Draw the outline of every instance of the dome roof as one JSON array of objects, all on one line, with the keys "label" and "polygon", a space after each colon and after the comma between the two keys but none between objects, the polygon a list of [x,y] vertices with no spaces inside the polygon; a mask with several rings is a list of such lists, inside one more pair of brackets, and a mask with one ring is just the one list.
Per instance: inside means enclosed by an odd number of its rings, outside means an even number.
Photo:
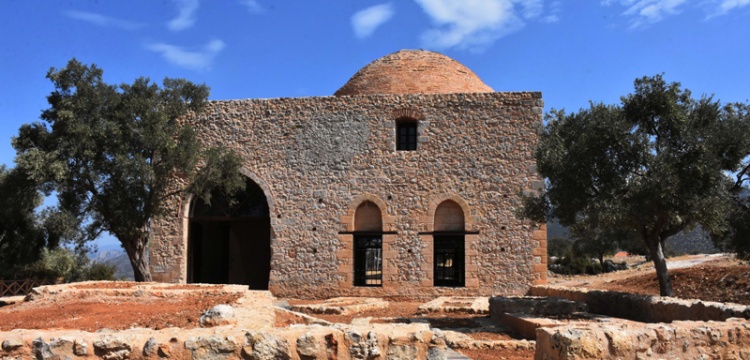
[{"label": "dome roof", "polygon": [[335,92],[334,96],[373,94],[431,94],[493,92],[492,88],[482,82],[477,75],[459,62],[439,53],[421,50],[402,50],[376,60],[359,70],[345,85]]}]

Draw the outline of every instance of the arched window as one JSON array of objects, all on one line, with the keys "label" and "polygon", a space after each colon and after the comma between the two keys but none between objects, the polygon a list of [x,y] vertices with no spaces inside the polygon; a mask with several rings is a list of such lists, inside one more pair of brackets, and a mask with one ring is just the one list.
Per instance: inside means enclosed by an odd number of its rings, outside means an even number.
[{"label": "arched window", "polygon": [[400,118],[396,120],[396,149],[400,151],[417,151],[418,128],[418,124],[417,120],[409,118]]},{"label": "arched window", "polygon": [[354,234],[353,238],[354,244],[354,286],[382,286],[382,216],[380,208],[374,203],[369,201],[365,201],[357,207],[355,214],[354,225]]},{"label": "arched window", "polygon": [[463,287],[465,284],[465,226],[464,213],[461,207],[455,202],[450,200],[446,200],[439,205],[435,211],[433,240],[434,248],[434,257],[433,261],[434,269],[434,286],[442,286]]}]

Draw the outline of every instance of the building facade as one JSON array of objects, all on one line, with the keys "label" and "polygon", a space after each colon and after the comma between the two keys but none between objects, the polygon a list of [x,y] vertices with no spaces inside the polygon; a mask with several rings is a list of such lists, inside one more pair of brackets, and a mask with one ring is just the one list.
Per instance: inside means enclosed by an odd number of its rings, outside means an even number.
[{"label": "building facade", "polygon": [[405,50],[383,57],[364,67],[333,96],[323,97],[212,101],[202,113],[188,119],[205,144],[229,147],[244,159],[242,171],[247,180],[246,190],[235,195],[217,194],[210,205],[189,196],[171,201],[172,213],[154,222],[150,251],[151,270],[155,280],[169,282],[240,283],[285,297],[316,298],[339,296],[407,296],[524,294],[532,284],[546,283],[546,229],[514,215],[521,204],[521,194],[541,190],[544,186],[536,171],[534,152],[542,122],[543,103],[540,92],[495,92],[466,67],[447,57],[433,52]]}]

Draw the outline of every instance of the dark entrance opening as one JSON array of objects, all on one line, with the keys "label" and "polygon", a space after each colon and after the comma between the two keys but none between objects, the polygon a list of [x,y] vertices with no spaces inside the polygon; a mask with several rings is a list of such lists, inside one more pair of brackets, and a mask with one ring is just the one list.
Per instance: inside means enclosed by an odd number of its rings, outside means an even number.
[{"label": "dark entrance opening", "polygon": [[354,282],[355,286],[382,286],[382,234],[379,233],[375,234],[356,234],[354,237],[354,269]]},{"label": "dark entrance opening", "polygon": [[464,287],[464,234],[439,235],[437,233],[434,237],[434,286]]},{"label": "dark entrance opening", "polygon": [[267,290],[269,281],[271,252],[270,239],[271,230],[268,203],[262,189],[255,183],[248,179],[245,188],[232,194],[226,194],[219,191],[212,193],[210,204],[197,197],[191,205],[188,238],[188,263],[187,282],[192,283],[235,284],[248,285],[250,289]]}]

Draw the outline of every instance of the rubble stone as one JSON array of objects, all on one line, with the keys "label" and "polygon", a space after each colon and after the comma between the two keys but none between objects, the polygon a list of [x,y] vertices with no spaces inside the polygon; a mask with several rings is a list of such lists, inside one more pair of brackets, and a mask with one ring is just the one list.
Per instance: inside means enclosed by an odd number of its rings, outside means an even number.
[{"label": "rubble stone", "polygon": [[202,327],[211,327],[224,325],[235,324],[236,322],[234,309],[230,305],[222,304],[223,305],[218,305],[206,311],[200,318],[199,322]]},{"label": "rubble stone", "polygon": [[114,360],[129,359],[132,349],[131,345],[127,342],[114,336],[108,334],[100,337],[95,341],[93,343],[95,354],[106,360]]},{"label": "rubble stone", "polygon": [[276,360],[274,359],[285,360],[290,359],[289,348],[288,342],[285,339],[279,338],[267,333],[251,332],[247,332],[246,337],[245,344],[243,348],[243,355],[249,359],[254,360]]},{"label": "rubble stone", "polygon": [[747,354],[750,347],[750,323],[743,319],[732,319],[725,322],[676,321],[668,325],[662,324],[640,324],[629,322],[606,324],[580,324],[550,328],[537,328],[537,340],[536,359],[547,360],[571,359],[634,358],[665,358],[696,359],[704,355],[714,358],[742,358],[742,354]]},{"label": "rubble stone", "polygon": [[2,350],[9,352],[13,351],[23,346],[23,342],[21,340],[17,339],[7,339],[2,342]]},{"label": "rubble stone", "polygon": [[233,353],[238,349],[238,345],[232,337],[208,336],[189,337],[185,342],[185,348],[192,352],[192,357],[194,360],[227,359],[236,358]]},{"label": "rubble stone", "polygon": [[84,356],[88,355],[88,346],[87,341],[79,339],[75,339],[74,344],[73,351],[75,355],[80,356]]},{"label": "rubble stone", "polygon": [[[188,115],[183,122],[192,126],[205,146],[222,145],[237,152],[242,159],[242,173],[262,190],[268,206],[269,220],[268,242],[274,255],[266,265],[269,290],[279,297],[306,298],[328,298],[338,296],[477,296],[525,294],[531,285],[545,283],[547,274],[546,226],[534,226],[514,215],[524,195],[536,194],[545,187],[535,165],[534,149],[538,140],[544,105],[540,92],[494,92],[469,72],[456,72],[456,62],[429,51],[405,51],[392,55],[405,61],[374,78],[392,80],[399,90],[360,83],[346,96],[210,101],[201,113]],[[153,222],[149,256],[154,281],[186,282],[188,270],[185,263],[191,197],[172,196],[165,205],[168,213]],[[382,222],[382,286],[354,286],[354,251],[355,214],[358,206],[369,202],[378,206]],[[444,224],[437,210],[442,203],[460,209],[463,220],[457,231],[464,231],[464,283],[457,286],[436,286],[434,270],[434,234]],[[396,150],[397,122],[417,122],[417,151]],[[422,80],[407,86],[421,73],[430,73],[428,85]],[[449,71],[422,68],[436,64]]]}]

